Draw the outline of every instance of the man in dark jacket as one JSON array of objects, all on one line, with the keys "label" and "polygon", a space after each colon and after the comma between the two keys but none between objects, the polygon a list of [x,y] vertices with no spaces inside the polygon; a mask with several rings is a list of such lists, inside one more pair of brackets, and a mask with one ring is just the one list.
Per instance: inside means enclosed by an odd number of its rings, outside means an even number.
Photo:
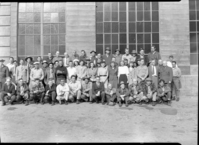
[{"label": "man in dark jacket", "polygon": [[1,98],[2,102],[2,106],[6,105],[7,102],[10,102],[11,105],[13,105],[13,101],[14,102],[16,98],[15,94],[16,90],[15,92],[15,88],[14,84],[11,83],[11,79],[12,78],[8,77],[7,76],[6,81],[3,86],[2,89]]},{"label": "man in dark jacket", "polygon": [[110,51],[111,51],[109,47],[108,46],[105,50],[105,54],[103,55],[103,59],[104,59],[107,66],[109,66],[112,60],[112,56],[113,57],[110,53]]},{"label": "man in dark jacket", "polygon": [[51,100],[51,104],[52,106],[55,105],[56,93],[56,89],[57,85],[53,83],[55,81],[51,78],[49,78],[48,83],[45,88],[45,93],[46,91],[44,101],[45,103],[48,102],[50,103]]},{"label": "man in dark jacket", "polygon": [[155,59],[155,64],[157,67],[158,63],[158,60],[162,58],[161,57],[160,55],[156,50],[155,46],[153,46],[151,47],[151,51],[148,55],[148,58],[149,62],[154,59]]},{"label": "man in dark jacket", "polygon": [[9,71],[8,67],[3,64],[4,60],[2,58],[0,61],[0,92],[1,92],[3,84],[5,83],[7,77],[9,77]]},{"label": "man in dark jacket", "polygon": [[137,60],[142,59],[144,59],[144,63],[147,67],[148,65],[148,61],[149,63],[147,55],[146,56],[143,49],[141,49],[140,52],[141,53],[137,55]]},{"label": "man in dark jacket", "polygon": [[116,92],[117,98],[117,102],[119,102],[119,107],[123,106],[122,105],[122,101],[126,101],[125,102],[126,107],[128,107],[129,94],[129,90],[125,87],[125,85],[123,81],[121,81],[120,84],[120,88],[118,88]]},{"label": "man in dark jacket", "polygon": [[48,55],[47,59],[46,59],[48,63],[52,63],[53,57],[51,52],[49,52]]},{"label": "man in dark jacket", "polygon": [[60,84],[60,80],[64,78],[66,80],[67,79],[67,75],[68,75],[66,67],[63,66],[63,62],[61,59],[59,62],[59,66],[56,68],[55,73],[56,84],[59,85]]},{"label": "man in dark jacket", "polygon": [[26,103],[25,105],[27,105],[25,106],[29,105],[29,89],[27,83],[26,85],[26,81],[25,83],[21,77],[18,81],[17,88],[17,102],[20,102],[22,99],[23,103],[25,99]]}]

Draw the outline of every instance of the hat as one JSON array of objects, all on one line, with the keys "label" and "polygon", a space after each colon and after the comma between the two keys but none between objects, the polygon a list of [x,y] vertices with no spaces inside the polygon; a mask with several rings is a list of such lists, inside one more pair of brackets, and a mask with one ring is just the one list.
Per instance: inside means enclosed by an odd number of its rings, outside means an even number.
[{"label": "hat", "polygon": [[50,64],[54,65],[54,63],[51,62],[47,64],[51,65]]},{"label": "hat", "polygon": [[6,60],[1,59],[0,62],[4,62]]},{"label": "hat", "polygon": [[123,80],[122,82],[121,80],[120,85],[125,84]]},{"label": "hat", "polygon": [[82,78],[83,80],[87,79],[88,81],[90,78],[86,76]]},{"label": "hat", "polygon": [[39,64],[39,62],[34,62],[34,65]]},{"label": "hat", "polygon": [[33,60],[33,58],[29,56],[25,58],[25,60],[26,62],[28,58],[30,58],[32,62]]},{"label": "hat", "polygon": [[73,62],[77,62],[75,61],[79,62],[79,60],[78,59],[74,59]]},{"label": "hat", "polygon": [[115,52],[119,51],[120,53],[120,49],[116,49]]},{"label": "hat", "polygon": [[152,81],[152,79],[151,78],[147,78],[146,81]]},{"label": "hat", "polygon": [[107,51],[107,50],[110,51],[110,48],[108,47],[104,50]]},{"label": "hat", "polygon": [[92,52],[96,53],[97,52],[93,50],[89,53],[94,53]]},{"label": "hat", "polygon": [[15,62],[19,62],[16,60],[12,61]]},{"label": "hat", "polygon": [[86,61],[90,61],[89,57],[88,59],[87,57]]},{"label": "hat", "polygon": [[106,63],[103,59],[101,62],[102,65],[102,63]]},{"label": "hat", "polygon": [[43,60],[42,64],[44,63],[48,63],[47,64],[49,63],[45,60]]}]

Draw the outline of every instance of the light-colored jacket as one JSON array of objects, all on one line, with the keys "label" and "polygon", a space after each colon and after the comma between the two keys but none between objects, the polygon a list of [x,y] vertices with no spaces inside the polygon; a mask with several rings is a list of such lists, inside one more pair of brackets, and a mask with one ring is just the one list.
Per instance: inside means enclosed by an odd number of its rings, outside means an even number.
[{"label": "light-colored jacket", "polygon": [[28,67],[25,65],[21,65],[17,67],[16,70],[16,81],[18,81],[18,79],[22,78],[24,82],[25,81],[28,82],[29,78]]},{"label": "light-colored jacket", "polygon": [[67,83],[66,82],[64,86],[63,87],[60,83],[57,87],[56,90],[56,92],[58,96],[62,96],[65,92],[69,92],[70,91],[69,87]]}]

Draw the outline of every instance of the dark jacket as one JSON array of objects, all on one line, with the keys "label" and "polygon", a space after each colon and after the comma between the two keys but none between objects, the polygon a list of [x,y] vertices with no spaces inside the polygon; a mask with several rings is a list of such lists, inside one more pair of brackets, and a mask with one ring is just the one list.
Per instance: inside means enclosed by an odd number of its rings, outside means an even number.
[{"label": "dark jacket", "polygon": [[95,82],[93,85],[92,90],[93,94],[97,94],[98,91],[102,92],[103,90],[104,92],[104,83],[100,82],[100,86],[97,86]]},{"label": "dark jacket", "polygon": [[55,79],[59,78],[63,78],[66,79],[68,74],[67,71],[66,67],[62,66],[58,66],[55,71]]},{"label": "dark jacket", "polygon": [[113,57],[111,54],[107,57],[106,53],[105,55],[104,53],[103,58],[105,61],[106,65],[110,65],[112,60],[112,56]]},{"label": "dark jacket", "polygon": [[15,90],[15,86],[11,83],[9,88],[8,90],[8,86],[7,83],[4,83],[2,90],[3,93],[10,93],[11,95],[15,95],[16,91]]},{"label": "dark jacket", "polygon": [[[29,88],[27,84],[25,83],[22,84],[22,85],[24,88],[24,92],[25,94],[28,90],[29,92]],[[17,87],[16,92],[17,90],[17,95],[20,95],[20,91],[21,93],[20,89],[20,85],[18,83]]]},{"label": "dark jacket", "polygon": [[[149,66],[148,69],[148,74],[149,78],[153,79],[152,78],[153,73],[154,75],[152,68],[152,66]],[[160,67],[154,66],[156,69],[156,74],[158,78],[158,68]]]},{"label": "dark jacket", "polygon": [[50,94],[51,92],[55,91],[56,93],[56,89],[57,85],[56,84],[52,84],[51,88],[48,83],[45,88],[46,93],[48,90]]},{"label": "dark jacket", "polygon": [[[149,61],[148,60],[148,56],[146,55],[144,55],[144,64],[148,66]],[[137,56],[137,60],[140,59],[141,59],[141,55],[139,53]]]},{"label": "dark jacket", "polygon": [[[153,91],[153,93],[157,91],[157,89],[156,89],[154,84],[152,82],[150,86],[152,93]],[[150,93],[148,91],[148,86],[146,84],[145,88],[146,86],[146,94]]]},{"label": "dark jacket", "polygon": [[160,66],[158,70],[159,78],[160,79],[162,79],[166,82],[164,83],[168,83],[170,81],[171,82],[172,81],[173,73],[172,68],[171,68],[167,66]]},{"label": "dark jacket", "polygon": [[155,59],[155,65],[158,65],[158,60],[162,58],[161,57],[160,55],[156,50],[153,54],[153,52],[150,52],[148,55],[148,60],[151,61],[153,59]]},{"label": "dark jacket", "polygon": [[116,92],[117,96],[123,95],[128,96],[129,96],[129,90],[126,88],[123,89],[119,88],[118,88]]},{"label": "dark jacket", "polygon": [[9,70],[7,66],[3,65],[2,68],[0,65],[0,82],[4,83],[6,81],[6,77],[10,76],[9,75]]},{"label": "dark jacket", "polygon": [[48,63],[52,63],[53,59],[53,55],[50,59],[48,56],[46,60]]}]

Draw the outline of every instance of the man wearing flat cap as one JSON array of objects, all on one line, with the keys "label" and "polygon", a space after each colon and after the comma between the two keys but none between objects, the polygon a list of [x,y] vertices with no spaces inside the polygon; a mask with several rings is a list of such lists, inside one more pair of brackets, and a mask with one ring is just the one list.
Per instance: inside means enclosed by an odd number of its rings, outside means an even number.
[{"label": "man wearing flat cap", "polygon": [[7,77],[9,77],[9,71],[8,67],[3,64],[4,62],[4,61],[2,58],[0,61],[0,92],[1,92],[3,84],[5,83]]},{"label": "man wearing flat cap", "polygon": [[106,47],[105,52],[105,54],[103,56],[103,61],[104,59],[107,66],[110,65],[111,61],[112,61],[112,57],[114,57],[110,54],[111,52],[111,51],[109,47]]}]

